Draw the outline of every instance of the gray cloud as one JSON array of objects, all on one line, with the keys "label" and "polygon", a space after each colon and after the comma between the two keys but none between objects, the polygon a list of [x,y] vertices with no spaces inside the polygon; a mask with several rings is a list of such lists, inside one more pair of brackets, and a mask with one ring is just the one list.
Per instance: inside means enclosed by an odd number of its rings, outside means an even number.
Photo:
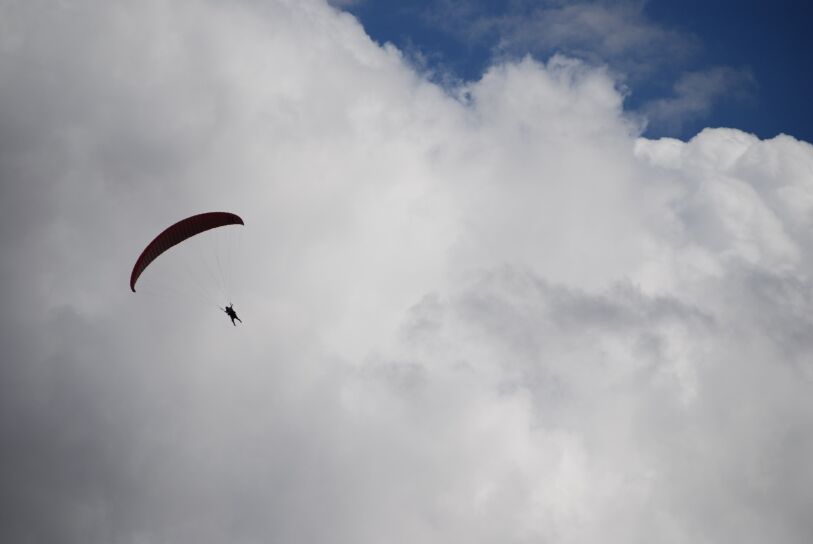
[{"label": "gray cloud", "polygon": [[[806,542],[812,530],[806,506],[811,503],[811,286],[809,282],[813,147],[784,135],[766,142],[733,129],[705,130],[689,141],[639,139],[640,126],[624,115],[616,82],[608,72],[559,55],[544,64],[528,59],[500,64],[453,96],[414,73],[397,49],[374,45],[356,21],[319,2],[173,3],[6,3],[0,76],[0,176],[2,180],[2,291],[0,397],[2,541],[46,542],[628,542],[675,540]],[[180,216],[210,209],[235,210],[247,220],[231,267],[239,282],[234,301],[246,324],[234,329],[217,309],[170,296],[159,298],[130,293],[126,282],[136,253],[156,232]]]},{"label": "gray cloud", "polygon": [[[447,33],[470,45],[486,46],[492,48],[493,62],[506,62],[529,55],[542,59],[561,54],[612,70],[622,90],[645,88],[647,99],[639,106],[635,106],[637,113],[646,118],[649,128],[666,134],[682,133],[687,122],[695,122],[707,116],[722,99],[741,103],[753,100],[757,86],[749,69],[725,66],[685,69],[703,48],[699,38],[688,32],[667,27],[653,20],[646,12],[647,0],[595,0],[572,2],[552,0],[530,2],[522,0],[509,2],[500,8],[483,6],[482,2],[465,0],[442,0],[426,10],[425,19],[439,30]],[[672,82],[672,95],[664,96],[668,89],[660,87],[663,82]],[[455,79],[441,76],[437,80],[453,87]]]},{"label": "gray cloud", "polygon": [[724,99],[742,101],[752,98],[755,90],[755,80],[749,70],[739,70],[727,67],[719,67],[711,69],[683,74],[674,85],[674,97],[656,99],[644,105],[643,112],[651,124],[672,131],[679,131],[686,122],[702,118],[708,114],[716,103]]},{"label": "gray cloud", "polygon": [[677,66],[699,49],[698,38],[688,33],[669,29],[651,20],[644,12],[646,2],[637,0],[564,2],[556,0],[537,2],[518,1],[510,3],[503,14],[491,15],[476,2],[448,0],[440,3],[442,9],[435,9],[426,16],[440,27],[474,43],[493,40],[497,56],[521,56],[530,53],[542,58],[558,53],[581,58],[595,64],[608,64],[619,72],[636,79],[641,78],[667,66]]},{"label": "gray cloud", "polygon": [[340,8],[358,5],[364,2],[366,0],[329,0],[329,4]]}]

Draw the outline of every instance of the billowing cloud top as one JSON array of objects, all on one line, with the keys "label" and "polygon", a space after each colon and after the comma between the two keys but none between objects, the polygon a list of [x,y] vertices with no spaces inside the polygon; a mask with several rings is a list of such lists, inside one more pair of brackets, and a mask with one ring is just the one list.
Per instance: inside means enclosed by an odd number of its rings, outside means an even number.
[{"label": "billowing cloud top", "polygon": [[[809,275],[813,245],[813,147],[785,135],[765,141],[733,129],[707,129],[689,141],[641,139],[639,121],[625,114],[622,95],[610,73],[565,56],[495,65],[483,78],[449,93],[416,74],[395,48],[374,45],[354,19],[319,1],[150,2],[5,2],[0,19],[0,216],[3,362],[0,366],[2,541],[7,542],[236,543],[807,542],[813,531],[808,505],[813,504],[813,292]],[[126,282],[141,247],[167,224],[194,212],[223,209],[239,213],[247,223],[230,266],[239,280],[234,302],[246,324],[235,329],[214,306],[203,310],[179,298],[132,295]]]}]

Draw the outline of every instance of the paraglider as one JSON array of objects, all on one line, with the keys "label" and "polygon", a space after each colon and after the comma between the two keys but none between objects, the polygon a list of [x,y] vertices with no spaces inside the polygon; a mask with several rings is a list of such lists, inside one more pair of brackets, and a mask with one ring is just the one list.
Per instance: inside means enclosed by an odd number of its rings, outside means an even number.
[{"label": "paraglider", "polygon": [[233,304],[230,302],[229,306],[225,308],[221,308],[231,319],[233,325],[236,326],[235,320],[240,321],[242,324],[242,320],[237,316],[236,312],[233,308]]},{"label": "paraglider", "polygon": [[[211,230],[232,225],[244,225],[243,219],[235,214],[227,212],[207,212],[182,219],[164,230],[150,242],[138,257],[132,270],[130,278],[130,288],[135,293],[138,280],[153,262],[173,247],[183,243],[189,239]],[[229,316],[236,327],[235,320],[242,322],[233,309],[233,305],[231,302],[227,308],[222,308]]]}]

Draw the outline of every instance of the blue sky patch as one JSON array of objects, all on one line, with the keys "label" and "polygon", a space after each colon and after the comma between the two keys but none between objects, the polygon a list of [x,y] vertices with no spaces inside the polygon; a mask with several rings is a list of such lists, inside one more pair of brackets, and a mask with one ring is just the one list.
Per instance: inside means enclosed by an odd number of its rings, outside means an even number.
[{"label": "blue sky patch", "polygon": [[809,57],[813,44],[809,28],[811,4],[796,0],[762,1],[638,0],[578,1],[550,0],[408,0],[347,1],[334,3],[358,17],[371,37],[379,42],[392,42],[435,79],[447,84],[478,79],[493,62],[530,55],[542,61],[557,52],[611,67],[628,94],[625,104],[627,110],[644,114],[649,121],[645,134],[650,137],[667,136],[689,138],[705,127],[735,127],[768,139],[781,132],[813,142],[813,116],[807,103],[813,91]]}]

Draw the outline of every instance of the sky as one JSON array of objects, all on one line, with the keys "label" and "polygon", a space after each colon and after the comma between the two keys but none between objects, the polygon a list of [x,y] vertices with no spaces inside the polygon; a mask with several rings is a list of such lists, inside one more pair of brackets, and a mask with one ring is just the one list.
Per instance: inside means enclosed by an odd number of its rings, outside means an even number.
[{"label": "sky", "polygon": [[[413,21],[393,28],[372,3],[284,0],[0,1],[0,289],[6,308],[0,321],[0,541],[40,543],[494,543],[809,542],[813,529],[813,393],[813,151],[803,109],[789,117],[793,95],[810,80],[788,77],[788,57],[776,68],[738,48],[735,13],[729,29],[713,34],[713,17],[694,19],[656,2],[510,2],[499,14],[493,5],[452,1],[423,5]],[[129,273],[140,251],[162,229],[187,215],[220,210],[238,213],[246,224],[199,241],[222,253],[231,289],[210,300],[196,296],[208,272],[181,259],[185,245],[163,255],[130,292]],[[766,16],[790,44],[802,39],[798,17]],[[233,326],[217,306],[232,301],[244,323]]]},{"label": "sky", "polygon": [[813,48],[813,40],[807,24],[812,13],[808,1],[782,0],[776,2],[721,0],[714,1],[624,0],[587,2],[554,0],[403,0],[338,2],[360,18],[370,36],[380,43],[391,42],[406,52],[428,71],[435,71],[452,80],[477,80],[495,59],[516,58],[529,54],[543,59],[557,52],[575,55],[598,65],[608,65],[618,71],[626,91],[626,109],[646,114],[650,122],[644,134],[650,137],[672,136],[687,140],[705,127],[735,127],[768,139],[783,132],[808,141],[813,140],[813,117],[807,104],[813,92],[813,77],[809,68],[808,52]]}]

